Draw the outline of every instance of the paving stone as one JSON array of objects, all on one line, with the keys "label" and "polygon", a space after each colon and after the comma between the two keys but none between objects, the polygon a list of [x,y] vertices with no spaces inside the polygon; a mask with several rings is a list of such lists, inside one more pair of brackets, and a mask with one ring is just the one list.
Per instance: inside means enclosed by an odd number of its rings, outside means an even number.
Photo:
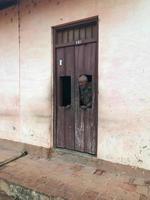
[{"label": "paving stone", "polygon": [[96,169],[93,174],[101,176],[102,175],[106,172],[105,170],[97,169]]},{"label": "paving stone", "polygon": [[[125,174],[119,173],[119,174],[110,170],[110,166],[103,169],[101,165],[91,166],[72,161],[71,163],[72,155],[68,161],[62,157],[64,156],[55,157],[55,159],[45,160],[47,159],[39,159],[31,158],[29,155],[14,162],[16,164],[9,164],[5,167],[0,169],[0,189],[1,187],[1,180],[7,181],[8,185],[13,184],[14,187],[20,186],[20,192],[22,187],[27,188],[27,189],[44,194],[49,197],[53,196],[55,199],[80,200],[145,200],[149,200],[148,195],[149,181],[145,179],[149,177],[148,174],[144,180],[144,177],[139,177],[133,173],[133,168],[131,175],[124,168]],[[8,152],[3,150],[3,158],[8,156]]]},{"label": "paving stone", "polygon": [[140,198],[139,200],[148,200],[148,197],[142,194],[141,193]]},{"label": "paving stone", "polygon": [[135,182],[135,178],[131,177],[130,179],[129,177],[129,182],[127,183],[131,184],[134,184]]},{"label": "paving stone", "polygon": [[139,178],[135,178],[134,183],[135,184],[139,186],[144,186],[145,185],[144,180],[144,179]]},{"label": "paving stone", "polygon": [[146,180],[144,181],[145,185],[146,185],[150,186],[150,180]]},{"label": "paving stone", "polygon": [[122,189],[127,191],[130,192],[136,192],[137,186],[138,185],[133,184],[123,183],[119,185],[121,189],[122,187]]},{"label": "paving stone", "polygon": [[87,190],[86,192],[85,190],[85,192],[81,197],[82,200],[97,200],[99,193],[94,191]]},{"label": "paving stone", "polygon": [[148,187],[144,186],[137,186],[137,192],[142,195],[142,194],[148,196]]}]

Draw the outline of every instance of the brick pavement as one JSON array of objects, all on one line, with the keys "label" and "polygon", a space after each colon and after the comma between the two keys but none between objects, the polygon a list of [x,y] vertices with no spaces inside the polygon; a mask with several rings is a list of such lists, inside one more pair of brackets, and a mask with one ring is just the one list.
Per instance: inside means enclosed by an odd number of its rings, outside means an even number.
[{"label": "brick pavement", "polygon": [[[39,159],[28,156],[22,158],[5,166],[0,169],[0,180],[6,181],[8,183],[16,185],[20,185],[25,188],[28,188],[34,191],[36,191],[50,197],[59,197],[60,199],[77,200],[150,200],[150,172],[131,168],[131,170],[123,169],[116,168],[109,165],[93,164],[87,161],[82,162],[82,159],[74,159],[72,155],[57,154],[56,152],[49,160],[43,159]],[[10,155],[14,156],[16,152],[14,152],[4,149],[0,149],[1,154],[3,159],[12,156]],[[2,181],[0,181],[0,189],[5,189],[2,185]]]}]

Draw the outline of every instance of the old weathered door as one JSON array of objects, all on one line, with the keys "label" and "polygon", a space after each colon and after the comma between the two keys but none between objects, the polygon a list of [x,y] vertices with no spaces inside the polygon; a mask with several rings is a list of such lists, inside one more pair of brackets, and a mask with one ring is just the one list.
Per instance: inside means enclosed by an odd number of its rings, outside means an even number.
[{"label": "old weathered door", "polygon": [[[55,141],[56,147],[69,149],[92,154],[96,154],[97,138],[97,74],[97,19],[95,18],[87,21],[56,28],[54,29],[55,35],[55,66],[56,78],[54,84],[56,84],[56,130]],[[86,76],[88,85],[90,85],[91,101],[91,105],[87,107],[81,104],[81,89],[79,83],[79,77]]]}]

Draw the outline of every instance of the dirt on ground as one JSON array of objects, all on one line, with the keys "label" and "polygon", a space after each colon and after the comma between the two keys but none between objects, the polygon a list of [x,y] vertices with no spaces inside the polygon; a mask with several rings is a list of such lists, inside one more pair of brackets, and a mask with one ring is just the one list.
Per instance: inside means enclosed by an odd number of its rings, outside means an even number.
[{"label": "dirt on ground", "polygon": [[[13,162],[8,164],[0,169],[0,179],[14,185],[21,185],[22,187],[31,189],[32,191],[36,191],[50,197],[59,197],[60,199],[71,200],[150,200],[150,172],[140,169],[128,167],[120,166],[109,163],[103,161],[99,162],[92,158],[87,156],[83,158],[80,154],[74,155],[61,152],[62,153],[55,153],[48,159],[42,159],[34,158],[29,155]],[[0,149],[1,154],[3,155],[3,159],[12,156],[14,156],[16,152],[14,152],[4,149]],[[4,195],[3,200],[7,200],[7,196]]]}]

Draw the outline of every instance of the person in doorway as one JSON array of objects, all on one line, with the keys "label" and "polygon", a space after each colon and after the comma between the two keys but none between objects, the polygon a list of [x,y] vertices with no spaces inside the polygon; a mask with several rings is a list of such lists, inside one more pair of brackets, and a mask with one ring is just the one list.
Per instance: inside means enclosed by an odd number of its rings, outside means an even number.
[{"label": "person in doorway", "polygon": [[87,75],[80,75],[78,80],[79,84],[80,101],[80,104],[81,108],[85,109],[87,108],[91,108],[92,106],[92,86],[90,81],[88,81],[88,79]]}]

